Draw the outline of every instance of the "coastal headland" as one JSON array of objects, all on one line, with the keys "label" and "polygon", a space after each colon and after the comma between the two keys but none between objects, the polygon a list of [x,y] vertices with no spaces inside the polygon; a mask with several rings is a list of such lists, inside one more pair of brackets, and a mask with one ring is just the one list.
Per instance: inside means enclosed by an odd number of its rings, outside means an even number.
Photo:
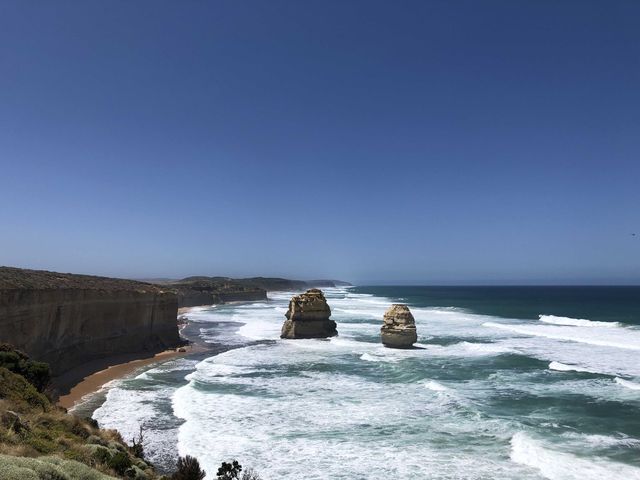
[{"label": "coastal headland", "polygon": [[179,314],[190,307],[236,302],[267,300],[267,291],[286,290],[300,290],[313,286],[334,286],[345,282],[326,280],[301,281],[280,278],[258,277],[239,279],[198,276],[175,280],[141,281],[6,267],[0,267],[0,343],[7,343],[25,352],[36,360],[46,362],[51,366],[54,386],[61,396],[63,404],[70,406],[84,395],[96,390],[109,381],[149,364],[192,352],[194,347],[183,352],[175,351],[189,342],[179,332]]}]

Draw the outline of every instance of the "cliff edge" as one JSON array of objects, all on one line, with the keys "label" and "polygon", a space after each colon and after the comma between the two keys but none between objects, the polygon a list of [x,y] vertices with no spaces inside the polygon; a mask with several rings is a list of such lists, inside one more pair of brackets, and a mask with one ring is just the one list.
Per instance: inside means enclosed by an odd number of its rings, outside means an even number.
[{"label": "cliff edge", "polygon": [[54,375],[59,375],[86,362],[122,354],[146,352],[153,353],[181,344],[176,321],[178,300],[175,293],[156,285],[135,281],[102,277],[22,269],[9,267],[0,267],[0,342],[10,343],[37,360],[49,363]]}]

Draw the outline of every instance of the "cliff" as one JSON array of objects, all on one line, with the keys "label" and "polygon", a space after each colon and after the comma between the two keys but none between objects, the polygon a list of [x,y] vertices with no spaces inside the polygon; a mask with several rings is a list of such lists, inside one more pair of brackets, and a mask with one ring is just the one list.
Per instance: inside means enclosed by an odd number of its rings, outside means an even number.
[{"label": "cliff", "polygon": [[163,283],[164,287],[176,293],[178,301],[178,307],[186,307],[206,305],[210,305],[235,301],[255,301],[267,299],[266,290],[255,286],[241,284],[231,279],[220,277],[189,277],[181,280]]},{"label": "cliff", "polygon": [[310,280],[306,281],[300,280],[294,280],[282,278],[264,277],[251,277],[253,278],[248,278],[233,280],[237,283],[254,286],[270,291],[290,291],[303,290],[311,288],[320,287],[327,288],[325,287],[333,288],[339,286],[352,286],[347,282],[335,280]]},{"label": "cliff", "polygon": [[37,360],[49,363],[55,376],[91,360],[129,353],[154,352],[181,344],[176,322],[177,310],[177,295],[156,285],[133,281],[83,275],[78,275],[4,267],[0,267],[0,342],[7,342],[24,351]]}]

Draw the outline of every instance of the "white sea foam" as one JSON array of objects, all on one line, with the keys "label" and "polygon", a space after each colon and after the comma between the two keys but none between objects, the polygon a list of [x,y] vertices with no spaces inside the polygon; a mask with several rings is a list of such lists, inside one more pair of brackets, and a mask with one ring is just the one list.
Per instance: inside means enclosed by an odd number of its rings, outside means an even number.
[{"label": "white sea foam", "polygon": [[632,350],[640,350],[640,330],[603,328],[589,327],[585,328],[565,326],[547,326],[490,322],[486,322],[482,326],[509,331],[525,335],[540,336],[552,339],[583,343],[593,345]]},{"label": "white sea foam", "polygon": [[595,327],[614,328],[619,327],[622,325],[617,322],[594,321],[585,319],[576,319],[568,317],[564,317],[551,315],[540,315],[539,320],[545,323],[558,325],[588,327]]},{"label": "white sea foam", "polygon": [[541,442],[534,440],[521,431],[512,436],[511,445],[511,459],[515,462],[538,470],[546,478],[553,480],[592,480],[615,479],[635,480],[640,479],[640,468],[599,458],[587,459],[568,453],[551,449],[545,446]]},{"label": "white sea foam", "polygon": [[640,383],[636,383],[617,377],[616,376],[615,381],[616,383],[626,388],[633,390],[640,390]]},{"label": "white sea foam", "polygon": [[[477,422],[465,421],[463,403],[449,396],[449,390],[435,381],[431,384],[375,381],[358,374],[316,370],[310,367],[320,361],[326,363],[352,362],[344,354],[352,346],[342,346],[338,349],[327,348],[332,342],[323,342],[325,350],[298,348],[296,342],[280,342],[264,346],[251,346],[230,351],[199,364],[190,384],[178,390],[173,398],[174,413],[186,422],[180,427],[178,449],[180,454],[197,455],[205,470],[215,471],[221,460],[232,458],[247,459],[265,479],[288,478],[322,479],[327,478],[371,478],[371,471],[382,477],[415,478],[502,478],[515,469],[506,463],[497,463],[492,455],[477,455],[469,451],[461,453],[456,449],[443,450],[414,435],[416,431],[436,432],[442,429],[445,442],[453,435],[466,436],[476,434]],[[232,365],[263,370],[261,375],[212,377],[211,370],[217,364]],[[482,435],[502,434],[503,422],[483,422]],[[443,400],[425,399],[425,389],[430,389]],[[196,383],[208,383],[208,389],[197,388]],[[371,356],[383,353],[375,351],[364,352]]]},{"label": "white sea foam", "polygon": [[599,372],[593,372],[588,369],[578,366],[574,365],[570,365],[555,361],[552,361],[549,365],[548,369],[553,370],[567,372],[572,371],[576,372],[595,373]]},{"label": "white sea foam", "polygon": [[508,353],[514,353],[513,349],[502,344],[494,343],[490,343],[470,342],[464,341],[453,344],[444,346],[435,344],[417,343],[416,347],[428,350],[429,354],[441,357],[462,357],[467,358],[472,357],[493,356]]},{"label": "white sea foam", "polygon": [[614,448],[618,447],[627,448],[640,448],[640,440],[622,434],[614,435],[585,434],[574,432],[566,432],[561,435],[564,438],[575,441],[578,446],[579,446],[585,443],[594,448]]},{"label": "white sea foam", "polygon": [[363,353],[360,357],[361,360],[372,362],[396,362],[400,359],[399,358],[387,356],[370,354],[368,353]]},{"label": "white sea foam", "polygon": [[425,388],[437,392],[446,392],[450,390],[449,388],[436,381],[432,380],[431,380],[424,383]]},{"label": "white sea foam", "polygon": [[[203,333],[209,341],[242,346],[198,363],[184,385],[172,395],[173,411],[183,422],[177,434],[179,454],[196,455],[205,469],[214,473],[221,462],[233,458],[256,468],[265,480],[280,478],[373,478],[414,478],[482,480],[489,478],[537,480],[543,475],[553,479],[574,479],[566,465],[577,458],[583,473],[579,480],[590,480],[588,468],[611,468],[607,479],[635,480],[631,467],[596,457],[610,454],[608,448],[637,448],[636,440],[611,431],[598,435],[556,433],[566,422],[551,411],[535,435],[545,435],[544,441],[512,434],[522,427],[520,417],[493,410],[492,400],[508,401],[511,395],[525,393],[543,399],[565,394],[625,402],[636,401],[635,392],[604,377],[550,374],[525,359],[514,359],[516,367],[510,369],[511,358],[492,358],[508,352],[539,359],[546,365],[554,364],[633,379],[640,378],[640,364],[637,360],[637,328],[511,320],[478,315],[458,309],[412,307],[421,341],[412,350],[385,349],[378,340],[383,313],[394,300],[332,289],[326,291],[340,335],[329,340],[280,340],[279,333],[291,292],[270,293],[271,302],[222,306],[201,312],[200,321],[212,323]],[[146,391],[155,374],[145,378],[145,389],[112,393],[99,416],[121,429],[127,438],[137,431],[137,422],[157,418],[154,393]],[[511,439],[513,463],[506,455]],[[621,343],[632,348],[613,347],[608,343]],[[603,340],[608,345],[594,345],[591,340]],[[543,474],[540,465],[553,471]],[[559,448],[551,441],[565,441]],[[510,328],[531,329],[524,333]],[[175,441],[166,444],[175,451]],[[222,321],[233,328],[219,327]]]}]

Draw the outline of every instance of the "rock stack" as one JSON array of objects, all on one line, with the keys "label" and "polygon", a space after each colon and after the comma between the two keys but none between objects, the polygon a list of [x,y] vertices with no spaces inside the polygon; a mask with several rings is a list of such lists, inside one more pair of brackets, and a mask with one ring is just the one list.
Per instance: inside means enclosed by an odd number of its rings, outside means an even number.
[{"label": "rock stack", "polygon": [[331,311],[322,291],[318,289],[309,289],[305,293],[292,297],[286,316],[287,320],[284,322],[281,333],[281,338],[293,339],[316,338],[325,338],[335,336],[338,334],[335,322],[329,319]]},{"label": "rock stack", "polygon": [[417,341],[417,333],[415,324],[415,320],[408,307],[402,304],[393,304],[383,316],[384,323],[381,329],[381,338],[382,342],[386,347],[395,348],[411,348],[413,344]]}]

